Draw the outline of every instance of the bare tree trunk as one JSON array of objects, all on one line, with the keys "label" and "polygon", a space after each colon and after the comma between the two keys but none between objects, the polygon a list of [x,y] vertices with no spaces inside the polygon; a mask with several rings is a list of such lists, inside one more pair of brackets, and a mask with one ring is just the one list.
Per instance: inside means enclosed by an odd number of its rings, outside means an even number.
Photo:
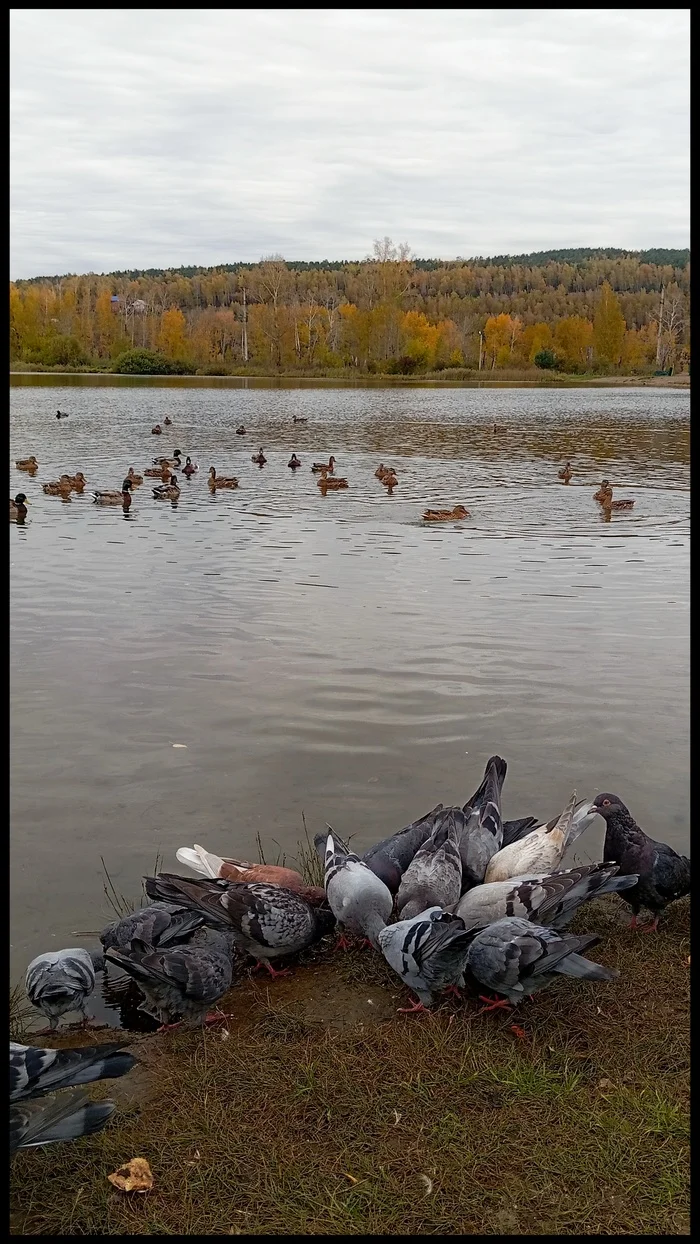
[{"label": "bare tree trunk", "polygon": [[246,290],[244,285],[243,290],[243,322],[242,345],[243,360],[246,364],[248,361],[248,345],[247,322],[247,313]]},{"label": "bare tree trunk", "polygon": [[662,336],[663,320],[664,304],[665,288],[662,283],[657,333],[657,337],[656,360],[657,368],[661,367],[662,347]]}]

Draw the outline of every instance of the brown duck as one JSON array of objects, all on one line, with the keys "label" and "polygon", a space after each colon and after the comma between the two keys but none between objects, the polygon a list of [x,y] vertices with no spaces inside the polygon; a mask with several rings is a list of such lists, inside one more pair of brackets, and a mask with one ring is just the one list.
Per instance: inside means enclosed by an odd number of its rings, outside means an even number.
[{"label": "brown duck", "polygon": [[235,477],[222,477],[217,475],[216,470],[212,465],[209,470],[208,484],[211,489],[224,488],[232,489],[238,487],[238,479]]},{"label": "brown duck", "polygon": [[462,504],[457,504],[450,510],[433,510],[429,509],[423,512],[423,520],[427,522],[452,521],[457,521],[471,516],[469,512]]}]

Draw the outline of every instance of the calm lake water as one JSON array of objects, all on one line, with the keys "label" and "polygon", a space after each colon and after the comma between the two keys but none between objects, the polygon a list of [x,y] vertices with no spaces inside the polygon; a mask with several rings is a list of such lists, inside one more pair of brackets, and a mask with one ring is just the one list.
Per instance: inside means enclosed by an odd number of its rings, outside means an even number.
[{"label": "calm lake water", "polygon": [[[655,389],[317,389],[67,382],[18,376],[11,385],[10,492],[26,491],[30,514],[23,528],[11,524],[11,655],[12,981],[36,952],[81,943],[72,931],[99,929],[111,915],[103,893],[102,855],[118,890],[135,898],[157,855],[176,872],[175,850],[197,842],[218,853],[256,859],[259,833],[269,860],[294,854],[304,815],[311,835],[329,823],[362,850],[440,801],[463,802],[477,785],[487,756],[497,751],[509,761],[504,800],[506,815],[552,817],[576,787],[581,798],[607,788],[620,793],[646,830],[688,851],[689,393]],[[135,491],[131,512],[92,505],[89,488],[118,488],[129,465],[140,471],[177,446],[201,465],[175,507],[154,501],[148,481]],[[591,496],[604,474],[636,507],[605,524]],[[309,467],[332,453],[350,489],[322,497]],[[89,489],[67,502],[42,495],[41,482],[81,469]],[[472,512],[466,523],[431,528],[421,523],[421,510],[459,502]],[[211,495],[205,481],[209,465],[240,478],[239,490]],[[390,498],[373,474],[380,460],[396,465],[400,483]],[[601,858],[603,821],[581,839],[579,858]],[[15,470],[13,459],[33,454],[41,465],[34,479]],[[558,482],[557,471],[568,457],[576,472],[568,488]],[[168,413],[174,426],[155,438],[149,428]],[[262,445],[269,463],[261,470],[249,459]],[[293,450],[304,464],[295,475],[285,466]]]}]

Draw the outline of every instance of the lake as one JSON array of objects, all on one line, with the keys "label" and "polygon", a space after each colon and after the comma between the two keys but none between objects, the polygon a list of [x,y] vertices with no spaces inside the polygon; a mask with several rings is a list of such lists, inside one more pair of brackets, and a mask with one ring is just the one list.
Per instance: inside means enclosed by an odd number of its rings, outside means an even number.
[{"label": "lake", "polygon": [[[73,932],[98,929],[112,916],[103,892],[102,856],[118,890],[135,899],[157,856],[174,872],[176,848],[198,843],[217,853],[256,859],[259,834],[269,862],[294,851],[305,821],[311,835],[329,823],[361,850],[439,802],[464,802],[478,784],[487,757],[496,751],[508,759],[504,814],[548,818],[562,809],[570,793],[618,792],[647,831],[687,852],[689,837],[689,392],[651,388],[441,389],[226,386],[21,376],[11,382],[10,493],[27,492],[30,511],[25,526],[11,525],[11,661],[12,983],[39,951],[94,942]],[[129,511],[93,506],[89,488],[118,488],[129,465],[139,472],[177,446],[201,465],[175,505],[156,502],[145,480]],[[606,523],[591,496],[604,475],[636,506]],[[88,477],[86,493],[66,501],[43,495],[40,482],[79,469]],[[349,489],[322,497],[309,464],[333,453]],[[472,512],[462,524],[424,525],[421,510],[461,502]],[[239,477],[240,489],[211,495],[206,482],[208,466]],[[579,859],[601,859],[603,820],[579,842]],[[373,474],[380,460],[397,466],[399,485],[390,497]],[[34,480],[14,468],[14,459],[34,453],[41,466]],[[566,458],[576,471],[569,487],[556,478]],[[174,421],[159,438],[149,432],[168,412]],[[293,450],[304,463],[296,475],[285,466]],[[250,461],[261,445],[269,462],[262,470]]]}]

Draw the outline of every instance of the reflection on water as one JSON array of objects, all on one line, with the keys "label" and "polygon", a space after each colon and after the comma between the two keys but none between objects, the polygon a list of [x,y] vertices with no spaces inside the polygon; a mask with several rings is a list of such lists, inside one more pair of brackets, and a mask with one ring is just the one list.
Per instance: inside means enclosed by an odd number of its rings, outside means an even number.
[{"label": "reflection on water", "polygon": [[[101,854],[118,889],[135,899],[158,850],[171,868],[176,848],[198,842],[217,852],[256,858],[259,832],[271,856],[293,853],[304,815],[311,833],[329,823],[363,847],[441,800],[462,802],[476,785],[487,756],[498,750],[510,761],[504,799],[507,815],[554,815],[575,785],[581,796],[616,788],[650,832],[688,849],[688,628],[689,396],[674,390],[256,389],[87,385],[57,387],[42,383],[11,386],[11,461],[35,453],[41,466],[34,480],[10,467],[10,493],[27,492],[30,513],[24,526],[11,525],[13,980],[38,951],[72,943],[71,930],[100,927],[109,916],[102,891]],[[152,458],[178,448],[200,465],[174,506],[153,501],[151,479],[135,490],[130,512],[91,504],[91,487],[118,489],[129,465],[141,474]],[[591,497],[604,475],[636,506],[607,522]],[[43,495],[40,482],[80,470],[88,477],[87,492],[68,501]],[[323,496],[309,467],[332,453],[350,488]],[[472,514],[465,523],[426,527],[419,517],[425,507],[450,508],[461,501]],[[209,466],[240,478],[238,490],[210,492],[205,480]],[[373,474],[380,460],[396,468],[399,482],[391,497]],[[580,854],[599,859],[603,822],[581,842]],[[556,476],[566,458],[576,473],[567,487]],[[174,424],[159,438],[149,432],[168,412]],[[261,469],[249,460],[262,444],[269,463]],[[292,450],[303,460],[299,472],[286,468]]]}]

